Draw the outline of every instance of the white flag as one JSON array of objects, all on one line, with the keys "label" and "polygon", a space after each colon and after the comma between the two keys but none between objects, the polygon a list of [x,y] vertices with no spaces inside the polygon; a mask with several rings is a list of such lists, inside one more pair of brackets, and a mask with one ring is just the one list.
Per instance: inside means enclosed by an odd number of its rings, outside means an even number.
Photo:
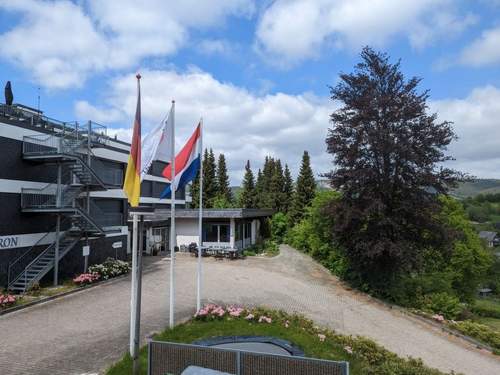
[{"label": "white flag", "polygon": [[173,115],[171,109],[167,119],[162,122],[145,136],[142,141],[141,170],[141,181],[147,173],[152,163],[156,160],[169,163],[171,158],[171,142],[170,140],[172,132],[171,131]]}]

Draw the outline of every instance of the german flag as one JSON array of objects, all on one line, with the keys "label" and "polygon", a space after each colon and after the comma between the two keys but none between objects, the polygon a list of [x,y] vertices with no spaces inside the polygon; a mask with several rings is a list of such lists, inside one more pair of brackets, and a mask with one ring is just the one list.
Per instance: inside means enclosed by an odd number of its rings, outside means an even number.
[{"label": "german flag", "polygon": [[140,84],[141,75],[137,74],[137,82],[138,94],[136,112],[133,129],[133,134],[130,154],[129,157],[126,172],[123,188],[125,194],[131,207],[136,207],[139,205],[140,191],[141,149],[141,107]]}]

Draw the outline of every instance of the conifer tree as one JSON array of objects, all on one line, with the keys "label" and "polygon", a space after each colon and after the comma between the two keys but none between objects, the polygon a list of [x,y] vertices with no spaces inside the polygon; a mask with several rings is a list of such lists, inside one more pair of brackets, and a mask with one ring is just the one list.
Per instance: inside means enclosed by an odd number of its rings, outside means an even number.
[{"label": "conifer tree", "polygon": [[259,167],[256,180],[255,185],[254,204],[255,208],[263,208],[263,190],[264,192],[263,185],[263,176],[260,168]]},{"label": "conifer tree", "polygon": [[262,190],[260,194],[260,208],[274,208],[274,204],[271,183],[273,176],[275,168],[275,161],[272,157],[266,156],[262,172],[261,181]]},{"label": "conifer tree", "polygon": [[273,169],[269,187],[270,207],[278,211],[278,212],[282,212],[283,206],[283,200],[284,180],[283,171],[281,161],[278,159],[274,162]]},{"label": "conifer tree", "polygon": [[248,160],[245,167],[245,172],[244,179],[242,185],[242,191],[240,195],[239,206],[242,208],[255,208],[255,187],[254,176],[250,166],[250,161]]},{"label": "conifer tree", "polygon": [[310,158],[308,152],[304,151],[302,162],[298,177],[297,179],[296,188],[292,204],[291,217],[293,223],[297,223],[302,217],[306,209],[310,204],[315,196],[316,184],[310,164]]},{"label": "conifer tree", "polygon": [[218,191],[217,196],[219,200],[224,202],[228,205],[230,205],[233,199],[228,176],[227,172],[227,168],[224,154],[221,153],[218,158],[217,169],[216,176],[217,174],[217,183]]},{"label": "conifer tree", "polygon": [[209,152],[206,148],[204,153],[203,168],[203,205],[205,208],[209,208],[213,207],[213,202],[216,197],[218,189],[217,184],[216,176],[216,172],[215,157],[211,148]]},{"label": "conifer tree", "polygon": [[282,210],[284,213],[288,213],[290,209],[292,202],[294,190],[292,177],[289,169],[287,164],[285,164],[284,178],[283,185],[283,193]]}]

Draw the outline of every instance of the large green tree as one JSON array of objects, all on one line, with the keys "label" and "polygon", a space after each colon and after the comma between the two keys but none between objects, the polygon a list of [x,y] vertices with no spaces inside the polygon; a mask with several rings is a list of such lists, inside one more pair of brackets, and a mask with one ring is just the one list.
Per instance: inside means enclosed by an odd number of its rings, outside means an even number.
[{"label": "large green tree", "polygon": [[242,208],[255,208],[255,187],[254,176],[250,166],[250,161],[246,162],[244,178],[242,185],[242,190],[239,197],[239,206]]},{"label": "large green tree", "polygon": [[385,289],[398,273],[417,270],[425,249],[431,248],[449,252],[449,231],[436,218],[441,208],[437,196],[445,193],[463,176],[442,164],[451,158],[445,154],[446,148],[456,138],[449,121],[437,122],[437,114],[428,114],[428,91],[419,92],[417,88],[420,82],[418,78],[405,79],[398,63],[391,63],[386,54],[378,53],[367,47],[361,52],[361,62],[356,65],[353,73],[342,73],[338,85],[331,88],[331,99],[342,106],[331,115],[332,126],[326,140],[328,152],[332,155],[336,169],[327,175],[332,186],[343,193],[341,199],[332,206],[330,212],[335,218],[335,237],[348,258],[353,271],[361,280],[375,288]]},{"label": "large green tree", "polygon": [[217,175],[217,185],[218,189],[217,198],[219,201],[226,202],[227,206],[231,204],[233,200],[232,192],[230,186],[226,163],[224,154],[220,153],[218,159],[216,177]]},{"label": "large green tree", "polygon": [[288,213],[290,209],[293,197],[294,191],[293,181],[290,170],[289,169],[287,164],[285,164],[284,176],[283,193],[282,211],[285,213]]},{"label": "large green tree", "polygon": [[313,172],[310,163],[310,158],[308,152],[304,151],[301,165],[296,184],[296,189],[293,198],[290,216],[291,216],[292,223],[297,223],[303,216],[306,210],[310,205],[315,195],[316,188],[316,184]]},{"label": "large green tree", "polygon": [[282,164],[281,166],[281,162],[278,158],[274,163],[272,174],[270,181],[269,188],[270,204],[270,208],[274,209],[279,212],[283,212],[284,200],[284,178]]}]

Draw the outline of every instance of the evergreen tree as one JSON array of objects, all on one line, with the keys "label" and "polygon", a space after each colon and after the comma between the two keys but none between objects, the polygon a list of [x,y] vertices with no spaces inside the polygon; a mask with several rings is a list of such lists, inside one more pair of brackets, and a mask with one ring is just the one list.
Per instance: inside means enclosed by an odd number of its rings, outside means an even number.
[{"label": "evergreen tree", "polygon": [[217,196],[219,201],[224,202],[229,206],[232,202],[233,199],[228,176],[227,171],[226,163],[224,154],[221,153],[219,156],[217,166],[217,182],[218,192]]},{"label": "evergreen tree", "polygon": [[283,207],[284,177],[281,162],[278,158],[274,163],[273,168],[273,173],[271,177],[269,189],[270,203],[270,207],[282,213]]},{"label": "evergreen tree", "polygon": [[245,167],[245,172],[244,179],[242,185],[242,191],[240,195],[239,206],[242,208],[255,208],[255,187],[254,176],[250,166],[250,161],[248,160]]},{"label": "evergreen tree", "polygon": [[263,181],[263,177],[260,167],[258,170],[255,186],[254,202],[255,208],[263,208]]},{"label": "evergreen tree", "polygon": [[284,213],[288,213],[290,209],[292,202],[294,190],[292,177],[289,169],[287,164],[285,164],[283,187],[282,210]]},{"label": "evergreen tree", "polygon": [[261,178],[262,190],[260,194],[260,208],[274,208],[274,198],[272,192],[272,180],[275,170],[275,162],[273,158],[266,156],[264,164]]},{"label": "evergreen tree", "polygon": [[217,195],[218,188],[217,183],[216,176],[216,172],[215,157],[211,148],[209,152],[206,148],[204,153],[203,168],[203,205],[205,208],[209,208],[213,207],[213,203]]},{"label": "evergreen tree", "polygon": [[191,183],[190,192],[190,194],[192,198],[191,207],[198,208],[199,206],[199,187],[200,189],[199,180],[200,176],[199,169],[198,171],[195,178]]},{"label": "evergreen tree", "polygon": [[310,164],[310,158],[308,152],[304,151],[302,162],[298,177],[297,179],[296,188],[292,204],[291,217],[293,223],[297,223],[302,217],[306,209],[311,203],[315,195],[316,185],[313,173]]}]

